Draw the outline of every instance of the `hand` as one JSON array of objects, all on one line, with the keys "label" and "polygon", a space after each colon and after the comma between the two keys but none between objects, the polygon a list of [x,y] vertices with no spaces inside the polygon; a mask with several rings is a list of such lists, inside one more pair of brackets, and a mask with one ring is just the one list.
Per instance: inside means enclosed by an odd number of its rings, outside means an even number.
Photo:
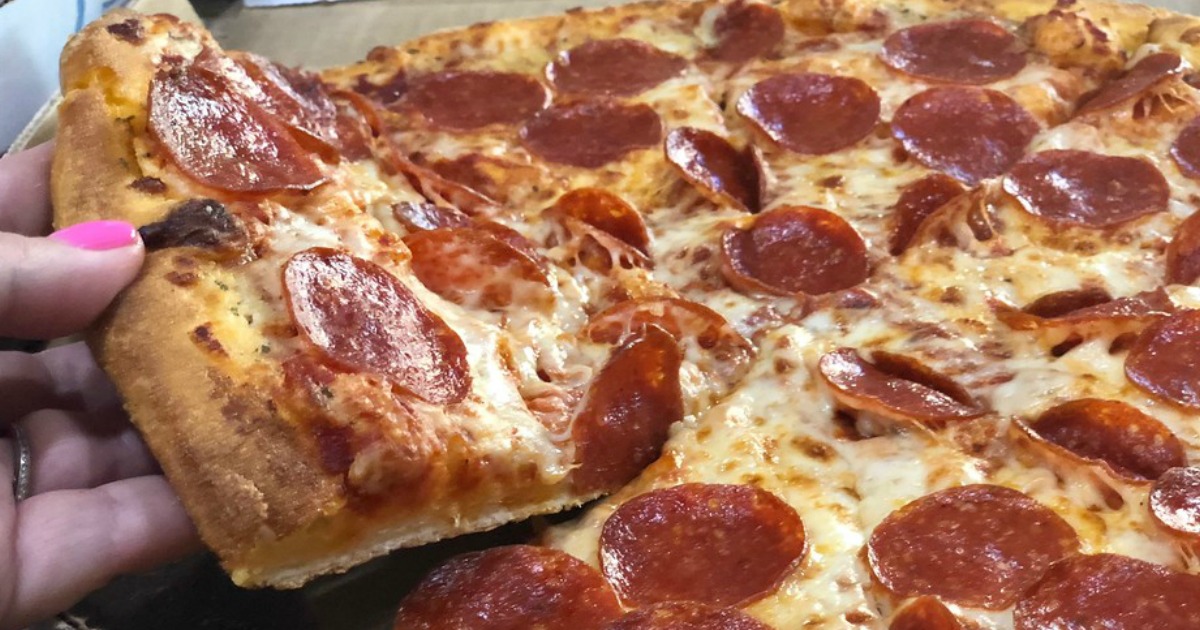
[{"label": "hand", "polygon": [[[0,628],[17,628],[58,613],[119,574],[147,569],[199,548],[194,528],[133,427],[127,422],[115,390],[81,342],[33,354],[0,351],[0,435],[7,435],[10,423],[20,423],[32,448],[31,497],[18,503],[12,494],[13,451],[10,439],[0,440]],[[0,336],[45,340],[82,331],[138,273],[145,252],[132,225],[115,222],[84,223],[42,238],[50,230],[49,169],[51,146],[45,145],[0,159]]]}]

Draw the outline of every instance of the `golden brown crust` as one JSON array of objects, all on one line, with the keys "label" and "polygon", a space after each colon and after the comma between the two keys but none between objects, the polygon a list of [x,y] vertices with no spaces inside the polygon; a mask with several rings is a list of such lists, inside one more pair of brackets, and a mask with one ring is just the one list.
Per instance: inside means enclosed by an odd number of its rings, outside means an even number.
[{"label": "golden brown crust", "polygon": [[[142,282],[127,291],[101,329],[95,347],[103,365],[121,387],[132,417],[146,419],[137,423],[199,526],[207,544],[216,550],[238,584],[298,587],[316,575],[344,570],[387,551],[499,525],[519,518],[580,503],[561,489],[538,504],[508,511],[479,506],[457,510],[431,510],[428,516],[403,510],[373,521],[345,507],[340,478],[326,474],[296,428],[273,411],[266,394],[236,383],[234,371],[215,365],[208,353],[186,335],[214,309],[194,292],[178,290],[165,282]],[[151,278],[170,268],[164,257],[156,256],[147,265],[143,276]],[[465,517],[455,523],[453,512]]]},{"label": "golden brown crust", "polygon": [[[215,303],[206,292],[178,287],[163,278],[172,270],[171,251],[150,253],[140,279],[120,297],[90,338],[98,359],[122,391],[128,410],[197,523],[206,542],[231,564],[252,550],[249,545],[257,539],[281,536],[299,529],[339,499],[338,484],[319,468],[294,434],[296,430],[270,411],[264,394],[239,388],[231,373],[188,336],[194,328],[214,318]],[[108,35],[105,27],[131,18],[127,12],[116,12],[85,30],[64,52],[62,73],[64,94],[52,181],[56,225],[62,226],[87,220],[120,218],[140,225],[161,217],[166,210],[165,200],[150,200],[129,186],[139,175],[133,155],[132,124],[108,105],[115,98],[134,99],[137,81],[149,82],[146,60],[128,44]],[[121,68],[125,77],[113,82],[104,69]],[[211,272],[213,264],[201,262],[195,271],[199,277]]]},{"label": "golden brown crust", "polygon": [[107,120],[109,116],[102,94],[96,89],[70,92],[59,108],[60,122],[52,172],[52,193],[56,210],[54,220],[56,227],[63,227],[79,222],[112,215],[112,207],[134,207],[133,198],[137,194],[126,186],[136,177],[127,165],[128,134],[115,123]]},{"label": "golden brown crust", "polygon": [[[174,295],[164,283],[150,281],[164,261],[164,254],[152,254],[139,281],[118,299],[107,318],[91,334],[92,348],[124,395],[129,410],[189,508],[219,509],[223,503],[207,501],[206,491],[217,484],[189,483],[188,475],[180,472],[195,455],[183,449],[179,434],[191,415],[221,410],[218,402],[206,396],[216,383],[193,390],[195,374],[208,374],[209,365],[206,357],[196,357],[194,344],[186,343],[188,331],[197,324],[178,320],[184,295]],[[130,145],[129,134],[112,120],[99,89],[88,89],[69,91],[62,106],[52,181],[56,225],[62,226],[95,219],[132,219],[127,209],[137,206],[134,192],[127,185],[134,177],[125,157]],[[236,540],[236,533],[204,531],[203,536],[215,547],[230,547],[229,540]],[[160,314],[164,315],[165,326],[147,325]],[[175,375],[191,369],[179,388]],[[195,520],[210,523],[222,521],[200,515]],[[156,423],[139,421],[157,415],[162,419]],[[230,523],[237,529],[237,518]]]},{"label": "golden brown crust", "polygon": [[173,269],[167,252],[151,255],[140,280],[125,292],[91,338],[98,359],[121,389],[127,408],[198,526],[207,545],[217,552],[237,583],[248,586],[298,587],[318,575],[345,570],[388,551],[491,528],[514,520],[575,506],[592,497],[575,497],[566,486],[544,489],[509,510],[483,504],[449,502],[424,513],[420,506],[370,518],[345,508],[340,479],[325,472],[297,428],[274,411],[266,394],[237,381],[236,370],[215,360],[202,346],[192,342],[188,333],[208,320],[215,309],[204,295],[152,280]]},{"label": "golden brown crust", "polygon": [[238,382],[238,374],[190,338],[191,331],[213,318],[214,304],[204,292],[183,289],[160,279],[172,269],[169,251],[150,255],[140,280],[123,294],[92,339],[98,359],[121,389],[129,411],[198,524],[206,542],[231,564],[252,551],[255,540],[281,537],[300,529],[320,514],[341,503],[340,482],[321,470],[293,428],[269,406],[269,397]]}]

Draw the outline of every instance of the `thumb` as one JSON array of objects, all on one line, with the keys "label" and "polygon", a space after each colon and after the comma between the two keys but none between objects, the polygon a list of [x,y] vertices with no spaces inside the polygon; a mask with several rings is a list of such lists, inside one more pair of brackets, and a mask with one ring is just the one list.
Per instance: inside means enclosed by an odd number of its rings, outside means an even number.
[{"label": "thumb", "polygon": [[131,224],[117,221],[95,221],[78,224],[58,231],[45,238],[33,238],[0,232],[0,335],[29,339],[47,339],[78,332],[94,320],[123,288],[135,278],[141,265],[144,253],[137,231]]}]

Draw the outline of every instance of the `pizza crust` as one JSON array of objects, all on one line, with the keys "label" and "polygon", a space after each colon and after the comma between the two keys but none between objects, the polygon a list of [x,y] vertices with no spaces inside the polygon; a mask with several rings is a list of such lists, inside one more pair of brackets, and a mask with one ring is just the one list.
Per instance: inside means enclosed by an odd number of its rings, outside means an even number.
[{"label": "pizza crust", "polygon": [[269,396],[239,384],[237,375],[190,339],[192,329],[218,315],[204,294],[180,289],[159,279],[172,268],[169,251],[149,256],[140,280],[123,294],[90,339],[99,361],[119,386],[130,412],[184,503],[190,508],[206,542],[233,566],[254,550],[255,543],[284,537],[302,529],[317,516],[340,505],[339,482],[315,466],[313,454],[298,438],[297,429],[268,409]]},{"label": "pizza crust", "polygon": [[[141,274],[88,335],[89,345],[122,394],[128,410],[198,528],[205,543],[216,552],[235,581],[244,586],[297,587],[316,576],[344,570],[396,548],[413,546],[579,505],[599,493],[576,494],[566,482],[507,492],[503,506],[490,499],[487,483],[478,495],[463,491],[434,506],[420,504],[369,516],[347,509],[342,477],[325,472],[312,442],[272,404],[272,398],[228,354],[196,342],[194,332],[201,325],[230,330],[237,328],[212,280],[217,279],[235,294],[243,290],[238,277],[185,247],[149,253]],[[172,201],[145,195],[129,186],[139,177],[132,130],[145,127],[145,89],[152,71],[145,54],[107,34],[106,26],[134,18],[151,29],[166,25],[183,30],[181,36],[207,39],[207,35],[183,23],[117,10],[91,25],[73,39],[62,56],[63,101],[51,184],[57,227],[98,219],[122,219],[140,226],[164,218]],[[166,279],[182,265],[197,278],[185,290]]]},{"label": "pizza crust", "polygon": [[[441,505],[432,510],[397,511],[380,520],[364,520],[345,507],[340,478],[327,474],[292,424],[268,410],[269,395],[237,385],[188,335],[212,308],[203,298],[163,282],[139,281],[123,294],[89,340],[101,364],[119,386],[129,412],[196,523],[206,544],[216,552],[236,583],[245,586],[299,587],[317,575],[342,571],[397,548],[414,546],[465,533],[487,530],[509,522],[578,505],[584,501],[561,486],[535,502],[504,510],[488,505]],[[142,279],[158,278],[172,267],[165,255],[150,255]]]},{"label": "pizza crust", "polygon": [[[88,337],[97,359],[121,390],[128,410],[197,524],[206,543],[233,565],[253,549],[251,543],[296,532],[338,499],[335,481],[312,464],[312,454],[302,449],[291,427],[266,412],[266,395],[236,390],[233,378],[188,336],[195,327],[220,315],[206,296],[195,291],[185,291],[162,279],[172,268],[172,251],[150,253],[139,279],[121,295]],[[62,106],[51,185],[57,228],[84,221],[119,218],[141,225],[161,217],[167,208],[128,186],[141,174],[133,171],[131,127],[107,103],[113,96],[98,83],[88,84],[89,76],[99,79],[105,74],[95,68],[121,68],[124,85],[150,81],[146,61],[126,44],[105,35],[103,27],[129,19],[134,14],[117,10],[75,38],[64,53],[62,74],[65,97]]]}]

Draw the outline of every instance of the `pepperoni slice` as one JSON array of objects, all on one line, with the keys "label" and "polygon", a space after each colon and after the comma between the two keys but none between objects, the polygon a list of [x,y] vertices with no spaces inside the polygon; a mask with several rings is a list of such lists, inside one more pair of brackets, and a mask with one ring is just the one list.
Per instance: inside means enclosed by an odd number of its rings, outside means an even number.
[{"label": "pepperoni slice", "polygon": [[1141,60],[1120,78],[1105,85],[1084,102],[1076,114],[1081,115],[1109,108],[1140,96],[1161,82],[1182,71],[1182,61],[1179,55],[1165,52],[1149,55]]},{"label": "pepperoni slice", "polygon": [[667,52],[645,42],[631,39],[618,38],[590,41],[560,53],[547,67],[546,75],[558,92],[591,96],[631,96],[641,93],[683,73],[689,64],[681,57]]},{"label": "pepperoni slice", "polygon": [[904,187],[892,211],[895,218],[890,241],[889,252],[893,255],[900,255],[908,248],[922,223],[935,211],[967,190],[955,179],[940,173],[934,173],[913,182]]},{"label": "pepperoni slice", "polygon": [[652,268],[654,262],[650,257],[606,232],[571,216],[559,215],[559,220],[568,235],[563,248],[564,257],[569,266],[580,265],[601,275],[608,275],[616,269]]},{"label": "pepperoni slice", "polygon": [[726,347],[731,355],[739,355],[753,351],[753,346],[718,313],[701,304],[680,298],[664,297],[651,297],[620,302],[592,316],[583,334],[597,343],[616,343],[630,334],[642,330],[651,325],[657,326],[676,338],[693,337],[706,349]]},{"label": "pepperoni slice", "polygon": [[748,485],[690,483],[646,492],[618,507],[606,521],[600,535],[601,570],[626,604],[641,606],[676,600],[691,600],[718,606],[733,606],[757,600],[773,592],[800,561],[806,550],[805,530],[800,517],[792,507],[768,491]]},{"label": "pepperoni slice", "polygon": [[453,207],[474,214],[485,214],[495,207],[496,202],[469,187],[446,178],[431,169],[417,164],[403,155],[395,145],[384,137],[384,156],[390,165],[405,176],[414,187],[424,196],[432,201]]},{"label": "pepperoni slice", "polygon": [[605,232],[649,256],[650,235],[641,214],[619,196],[606,190],[595,188],[583,188],[570,191],[560,197],[548,211],[555,215],[571,217]]},{"label": "pepperoni slice", "polygon": [[761,173],[750,149],[739,151],[731,145],[729,141],[712,132],[692,127],[682,127],[669,132],[665,144],[665,154],[669,162],[678,169],[682,176],[710,200],[719,205],[732,205],[748,212],[758,213],[760,206]]},{"label": "pepperoni slice", "polygon": [[785,25],[781,14],[777,9],[766,4],[744,0],[736,0],[726,6],[713,23],[713,32],[717,42],[707,51],[710,58],[723,62],[740,63],[768,55],[773,52],[782,41],[785,34]]},{"label": "pepperoni slice", "polygon": [[819,372],[840,403],[850,408],[871,413],[896,420],[913,420],[925,423],[937,423],[975,418],[987,412],[966,390],[952,380],[911,358],[884,352],[876,352],[873,356],[875,363],[866,362],[853,348],[841,348],[823,356],[818,363]]},{"label": "pepperoni slice", "polygon": [[400,70],[380,84],[374,83],[367,79],[366,75],[359,75],[351,89],[355,92],[386,106],[390,105],[403,97],[408,90],[408,77],[404,70]]},{"label": "pepperoni slice", "polygon": [[1068,314],[1056,316],[1057,320],[1084,320],[1089,318],[1104,319],[1147,320],[1160,318],[1175,312],[1176,308],[1168,293],[1161,288],[1115,299],[1110,302],[1074,311]]},{"label": "pepperoni slice", "polygon": [[1043,440],[1087,461],[1104,463],[1119,476],[1136,480],[1157,479],[1169,469],[1187,464],[1183,444],[1165,425],[1134,407],[1123,402],[1088,398],[1068,402],[1049,409],[1027,425],[1030,431]]},{"label": "pepperoni slice", "polygon": [[682,357],[675,338],[660,328],[649,326],[643,333],[614,351],[590,387],[582,409],[572,425],[572,440],[576,446],[576,461],[579,466],[573,472],[573,485],[582,493],[616,488],[628,482],[659,456],[670,426],[684,416],[679,373]]},{"label": "pepperoni slice", "polygon": [[255,83],[255,87],[261,90],[261,98],[252,99],[269,112],[281,118],[293,129],[302,135],[331,147],[338,143],[337,130],[337,108],[324,84],[316,76],[296,70],[284,67],[256,54],[240,52],[229,55]]},{"label": "pepperoni slice", "polygon": [[395,630],[442,630],[456,628],[478,630],[515,630],[565,628],[581,630],[603,630],[622,613],[612,590],[596,570],[582,561],[561,551],[535,546],[513,545],[460,555],[450,560],[427,575],[401,603],[394,625]]},{"label": "pepperoni slice", "polygon": [[582,334],[599,343],[615,344],[652,326],[657,326],[678,340],[693,339],[703,349],[711,353],[720,364],[724,377],[734,379],[748,366],[755,353],[754,346],[731,326],[721,315],[703,305],[679,298],[653,297],[620,302],[592,316]]},{"label": "pepperoni slice", "polygon": [[1113,299],[1106,289],[1096,287],[1053,292],[1039,297],[1022,309],[1025,314],[1040,318],[1060,318],[1079,311],[1096,307],[1111,302]]},{"label": "pepperoni slice", "polygon": [[550,96],[544,85],[534,78],[525,74],[485,71],[442,71],[410,79],[408,89],[401,101],[417,110],[432,124],[454,130],[469,130],[496,124],[516,124],[526,120],[547,106]]},{"label": "pepperoni slice", "polygon": [[547,269],[548,262],[538,249],[536,244],[514,229],[497,222],[484,220],[477,223],[475,227],[502,241],[536,262],[543,270]]},{"label": "pepperoni slice", "polygon": [[[334,123],[335,147],[346,160],[362,160],[373,157],[372,144],[373,133],[369,122],[361,113],[357,106],[345,102],[346,99],[340,99],[337,103],[337,115]],[[352,93],[340,93],[339,97],[343,94],[354,94]],[[354,97],[362,98],[355,94]]]},{"label": "pepperoni slice", "polygon": [[460,211],[453,208],[441,206],[426,202],[402,202],[392,206],[394,217],[409,231],[419,231],[434,230],[442,228],[455,228],[470,227],[472,223],[470,217]]},{"label": "pepperoni slice", "polygon": [[866,245],[857,232],[842,218],[830,212],[815,208],[790,206],[777,208],[756,216],[748,228],[731,227],[722,237],[722,272],[726,279],[738,290],[784,295],[801,294],[817,295],[850,288],[864,281],[869,273]]},{"label": "pepperoni slice", "polygon": [[1200,311],[1186,311],[1158,321],[1146,328],[1133,343],[1125,362],[1125,372],[1128,379],[1136,386],[1146,392],[1187,408],[1200,410],[1200,355]]},{"label": "pepperoni slice", "polygon": [[342,89],[334,89],[331,93],[340,109],[348,112],[352,110],[366,127],[366,132],[369,136],[382,131],[384,126],[379,110],[369,98],[355,91]]},{"label": "pepperoni slice", "polygon": [[894,616],[889,625],[889,630],[963,630],[963,624],[945,605],[935,598],[927,596],[921,596],[906,606]]},{"label": "pepperoni slice", "polygon": [[628,104],[607,100],[600,100],[552,107],[541,112],[521,129],[521,140],[531,152],[551,162],[586,168],[597,168],[622,158],[630,152],[655,146],[662,141],[662,123],[657,113],[647,104]]},{"label": "pepperoni slice", "polygon": [[165,67],[151,81],[149,97],[148,126],[150,133],[164,147],[174,163],[190,177],[203,185],[232,192],[260,193],[281,190],[308,190],[322,183],[325,178],[313,157],[291,137],[286,128],[273,117],[231,89],[229,84],[213,73],[203,71],[192,65]]},{"label": "pepperoni slice", "polygon": [[1044,630],[1050,628],[1091,628],[1177,630],[1190,630],[1200,627],[1200,577],[1171,570],[1163,566],[1124,556],[1112,554],[1077,555],[1054,565],[1040,582],[1023,597],[1014,610],[1014,630]]},{"label": "pepperoni slice", "polygon": [[893,133],[908,153],[924,166],[944,172],[969,185],[973,186],[985,179],[1000,175],[1016,164],[1039,129],[1038,124],[1024,108],[1010,97],[997,91],[968,87],[950,86],[929,89],[910,98],[897,109],[892,122]]},{"label": "pepperoni slice", "polygon": [[519,193],[518,189],[532,189],[535,193],[540,182],[541,169],[533,166],[477,153],[468,153],[452,159],[439,159],[431,161],[424,165],[440,176],[450,181],[465,187],[490,200],[506,202]]},{"label": "pepperoni slice", "polygon": [[446,179],[466,187],[484,196],[494,199],[495,197],[489,193],[497,187],[494,179],[480,168],[487,157],[477,154],[467,154],[451,160],[436,160],[425,165],[440,176]]},{"label": "pepperoni slice", "polygon": [[1138,323],[1152,321],[1166,316],[1174,312],[1175,306],[1166,292],[1160,288],[1155,290],[1115,299],[1103,288],[1084,288],[1056,292],[1045,295],[1019,310],[1003,305],[995,305],[997,317],[1011,328],[1018,330],[1070,327],[1099,322],[1122,323]]},{"label": "pepperoni slice", "polygon": [[735,608],[710,606],[701,602],[679,601],[659,604],[633,611],[608,627],[608,630],[771,630],[769,627]]},{"label": "pepperoni slice", "polygon": [[[336,115],[336,109],[328,90],[318,77],[302,71],[282,66],[256,54],[243,52],[232,52],[228,57],[255,83],[243,94],[268,111],[281,118],[292,127],[314,138],[329,142],[334,139],[333,126]],[[200,56],[205,57],[210,50],[206,49]],[[229,77],[237,84],[237,77]]]},{"label": "pepperoni slice", "polygon": [[880,103],[878,95],[864,82],[856,78],[807,73],[777,75],[759,82],[746,91],[737,102],[737,111],[771,140],[786,149],[801,154],[827,154],[854,144],[871,133],[879,119]]},{"label": "pepperoni slice", "polygon": [[293,255],[282,270],[285,295],[293,321],[302,335],[328,359],[344,369],[369,371],[384,375],[417,397],[434,404],[450,404],[463,400],[470,391],[471,380],[465,345],[453,330],[421,304],[414,294],[389,272],[371,262],[328,248],[312,248]]},{"label": "pepperoni slice", "polygon": [[981,85],[1013,76],[1022,70],[1026,63],[1024,48],[1013,34],[993,22],[979,19],[964,19],[918,25],[896,31],[885,40],[881,54],[882,61],[892,68],[909,75],[928,80]]},{"label": "pepperoni slice", "polygon": [[1165,211],[1169,198],[1169,185],[1160,171],[1147,161],[1135,158],[1112,156],[1077,150],[1049,150],[1032,155],[1016,165],[1004,180],[1004,190],[1017,198],[1027,212],[1051,222],[1093,228],[1111,227],[1146,215]]},{"label": "pepperoni slice", "polygon": [[1200,468],[1190,467],[1180,463],[1179,467],[1171,469],[1157,479],[1151,490],[1149,497],[1149,508],[1156,521],[1173,532],[1192,537],[1200,537]]},{"label": "pepperoni slice", "polygon": [[1166,279],[1168,283],[1185,284],[1194,284],[1200,276],[1200,212],[1195,212],[1180,224],[1173,239],[1168,245],[1166,251]]},{"label": "pepperoni slice", "polygon": [[[483,230],[472,228],[444,228],[434,230],[413,232],[403,239],[412,253],[412,270],[419,280],[430,290],[446,299],[458,304],[489,308],[503,308],[511,305],[519,298],[526,304],[535,297],[532,293],[524,290],[521,283],[532,283],[547,287],[551,282],[536,261],[504,241]],[[550,296],[549,292],[541,292],[537,297],[546,298]]]},{"label": "pepperoni slice", "polygon": [[1054,512],[1020,492],[1000,486],[979,484],[952,488],[921,497],[889,515],[873,532],[868,542],[868,559],[873,576],[885,588],[900,597],[931,595],[959,605],[997,610],[1011,606],[1025,590],[1039,579],[1053,562],[1076,552],[1079,544],[1074,529]]},{"label": "pepperoni slice", "polygon": [[1200,179],[1200,116],[1190,122],[1179,134],[1170,149],[1170,155],[1182,174],[1192,179]]}]

